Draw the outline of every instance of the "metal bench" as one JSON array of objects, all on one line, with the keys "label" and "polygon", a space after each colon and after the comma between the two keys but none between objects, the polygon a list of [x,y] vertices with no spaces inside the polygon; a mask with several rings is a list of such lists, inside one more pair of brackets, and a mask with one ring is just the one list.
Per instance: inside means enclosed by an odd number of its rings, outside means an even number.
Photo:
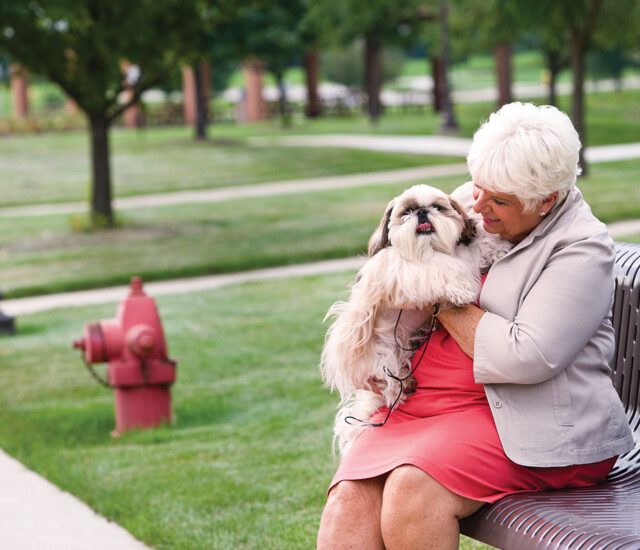
[{"label": "metal bench", "polygon": [[613,549],[640,550],[640,244],[616,243],[616,286],[613,310],[613,323],[616,330],[616,349],[612,364],[612,376],[615,387],[623,402],[636,444],[634,450],[620,457],[615,468],[605,482],[592,488],[530,493],[507,497],[492,505],[488,505],[472,516],[461,521],[461,533],[503,550],[558,549],[594,550]]}]

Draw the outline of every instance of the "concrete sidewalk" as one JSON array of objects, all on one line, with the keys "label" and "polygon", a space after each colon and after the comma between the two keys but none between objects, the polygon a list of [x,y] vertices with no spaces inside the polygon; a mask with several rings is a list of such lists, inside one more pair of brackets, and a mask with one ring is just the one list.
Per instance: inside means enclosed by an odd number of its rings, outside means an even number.
[{"label": "concrete sidewalk", "polygon": [[[359,269],[365,260],[359,256],[341,259],[291,265],[219,275],[196,277],[145,283],[144,288],[147,293],[154,297],[211,290],[233,284],[326,274]],[[125,285],[114,287],[31,297],[0,301],[0,307],[4,313],[14,316],[29,315],[53,309],[117,302],[128,294],[129,287]]]},{"label": "concrete sidewalk", "polygon": [[[311,135],[276,137],[266,137],[250,138],[249,143],[255,146],[273,145],[291,147],[338,147],[367,150],[413,154],[461,157],[466,157],[472,140],[467,138],[444,136],[369,135],[365,134],[332,134],[330,135]],[[593,163],[640,158],[640,143],[625,143],[612,145],[587,147],[585,151],[586,160]]]},{"label": "concrete sidewalk", "polygon": [[[231,199],[265,197],[304,192],[321,191],[362,186],[417,181],[425,181],[431,178],[458,175],[462,176],[460,182],[467,181],[463,178],[467,173],[466,164],[458,163],[373,172],[339,176],[333,176],[295,180],[288,180],[214,189],[152,194],[114,199],[114,206],[116,210],[195,203],[217,202]],[[30,206],[0,208],[0,217],[16,217],[87,212],[87,202],[75,202],[73,203],[45,204]]]},{"label": "concrete sidewalk", "polygon": [[[340,259],[298,264],[226,274],[196,277],[145,283],[145,289],[152,297],[211,290],[239,283],[326,274],[359,269],[365,261],[361,256]],[[4,313],[14,316],[28,315],[59,308],[83,306],[117,302],[128,293],[128,286],[122,286],[4,300],[0,304],[0,308]],[[609,233],[613,239],[622,240],[627,236],[640,233],[640,220],[628,220],[607,224]]]},{"label": "concrete sidewalk", "polygon": [[12,550],[148,550],[146,546],[116,524],[95,513],[91,508],[70,494],[61,490],[50,482],[26,468],[19,462],[0,450],[0,543],[0,549]]}]

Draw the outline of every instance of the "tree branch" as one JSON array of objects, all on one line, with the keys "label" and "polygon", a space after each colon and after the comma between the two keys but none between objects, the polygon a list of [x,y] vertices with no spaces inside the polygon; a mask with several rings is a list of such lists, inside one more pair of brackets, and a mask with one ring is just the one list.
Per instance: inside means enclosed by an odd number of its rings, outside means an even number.
[{"label": "tree branch", "polygon": [[[147,82],[145,86],[138,87],[134,87],[134,94],[129,100],[122,104],[116,106],[116,107],[111,113],[107,113],[107,118],[110,122],[117,118],[121,114],[130,107],[139,101],[143,93],[157,85],[161,82],[161,76]],[[124,90],[123,86],[120,91]]]},{"label": "tree branch", "polygon": [[589,47],[595,27],[597,23],[600,10],[604,0],[592,0],[589,6],[588,12],[586,16],[584,24],[580,30],[582,32],[576,32],[579,30],[575,28],[576,34],[580,34],[581,40],[581,46],[585,52]]}]

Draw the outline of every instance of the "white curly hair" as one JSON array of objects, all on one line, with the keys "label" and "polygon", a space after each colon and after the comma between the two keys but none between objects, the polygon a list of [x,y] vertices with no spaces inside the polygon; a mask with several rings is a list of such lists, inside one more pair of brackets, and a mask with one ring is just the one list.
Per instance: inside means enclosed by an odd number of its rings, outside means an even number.
[{"label": "white curly hair", "polygon": [[560,203],[575,184],[577,177],[581,172],[579,164],[580,139],[569,117],[563,112],[552,106],[539,106],[529,103],[514,102],[506,105],[491,115],[476,131],[467,158],[469,172],[474,182],[489,191],[516,195],[523,203],[525,212],[533,212],[542,200],[553,192],[559,193],[556,205]]}]

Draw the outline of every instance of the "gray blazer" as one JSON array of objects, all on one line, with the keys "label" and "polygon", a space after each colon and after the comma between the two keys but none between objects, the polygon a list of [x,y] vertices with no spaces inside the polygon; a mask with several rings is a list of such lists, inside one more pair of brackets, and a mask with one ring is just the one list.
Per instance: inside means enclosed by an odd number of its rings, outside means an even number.
[{"label": "gray blazer", "polygon": [[[578,189],[574,188],[563,202],[554,208],[535,230],[490,268],[480,296],[480,305],[486,312],[480,319],[474,342],[474,374],[476,382],[483,384],[504,450],[510,459],[521,465],[544,467],[596,462],[632,450],[633,442],[623,407],[611,381],[609,364],[614,352],[614,332],[610,318],[614,288],[614,260],[613,243],[604,224],[594,217]],[[465,184],[459,191],[470,193]]]}]

